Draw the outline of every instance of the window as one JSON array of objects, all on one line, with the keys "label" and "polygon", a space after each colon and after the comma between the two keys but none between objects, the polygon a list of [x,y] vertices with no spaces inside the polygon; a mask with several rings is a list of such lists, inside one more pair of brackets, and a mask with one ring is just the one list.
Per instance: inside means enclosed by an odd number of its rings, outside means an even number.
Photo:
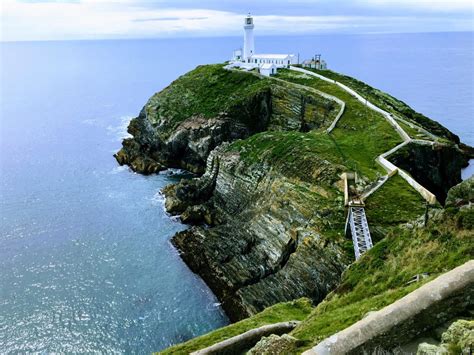
[{"label": "window", "polygon": [[252,23],[252,19],[251,18],[247,18],[246,20],[246,24],[249,25],[253,24]]}]

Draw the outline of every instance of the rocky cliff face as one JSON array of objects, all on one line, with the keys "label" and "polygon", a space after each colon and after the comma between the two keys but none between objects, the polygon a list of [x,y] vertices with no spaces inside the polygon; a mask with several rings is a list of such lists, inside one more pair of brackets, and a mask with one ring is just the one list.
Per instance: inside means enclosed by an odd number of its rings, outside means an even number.
[{"label": "rocky cliff face", "polygon": [[193,223],[206,222],[206,225],[195,226],[176,235],[172,240],[191,269],[203,277],[222,301],[224,308],[231,319],[236,320],[249,316],[277,302],[307,296],[318,302],[337,285],[341,273],[349,261],[339,243],[330,240],[322,231],[324,224],[331,223],[323,218],[332,216],[335,220],[344,220],[344,213],[341,207],[342,196],[332,185],[339,180],[342,167],[321,160],[319,168],[324,171],[319,182],[319,190],[297,192],[298,185],[286,176],[271,171],[271,165],[265,161],[247,166],[241,161],[240,156],[225,145],[213,152],[209,158],[209,173],[198,179],[184,182],[166,189],[168,210],[185,216],[194,215]]},{"label": "rocky cliff face", "polygon": [[[305,296],[319,302],[338,285],[341,273],[352,260],[352,244],[344,235],[345,214],[340,173],[357,169],[373,178],[379,173],[374,162],[375,157],[391,147],[375,145],[360,132],[367,129],[374,134],[373,123],[352,103],[346,106],[339,131],[332,136],[323,133],[340,111],[340,103],[311,89],[280,80],[259,77],[252,73],[225,71],[220,65],[200,67],[180,78],[148,101],[138,117],[132,120],[128,129],[133,138],[124,140],[123,147],[115,156],[119,163],[128,165],[137,172],[149,174],[171,167],[189,170],[202,176],[164,188],[167,210],[193,226],[171,239],[191,269],[202,277],[217,295],[231,319],[238,320],[253,314],[272,304]],[[427,152],[425,162],[431,172],[432,180],[450,178],[448,185],[457,182],[458,161],[443,149],[433,160]],[[409,149],[404,156],[395,157],[400,165],[415,175],[418,170],[409,170],[411,154]],[[387,184],[388,196],[395,196],[400,186]],[[441,171],[436,172],[435,165],[451,157],[454,163],[441,166]],[[391,209],[404,208],[402,203],[394,199],[390,205]],[[379,140],[384,141],[389,133],[385,132]]]},{"label": "rocky cliff face", "polygon": [[115,156],[120,165],[128,164],[134,171],[146,174],[153,173],[169,167],[182,168],[195,173],[203,173],[208,155],[216,147],[225,142],[246,138],[256,133],[268,130],[308,130],[326,126],[335,118],[340,106],[335,102],[312,92],[293,87],[285,83],[262,78],[250,73],[235,73],[224,70],[221,66],[202,66],[180,78],[167,88],[150,99],[138,116],[131,121],[128,130],[133,137],[124,140],[123,147]]},{"label": "rocky cliff face", "polygon": [[456,146],[451,144],[445,144],[423,145],[410,143],[390,156],[390,161],[408,172],[420,183],[437,196],[437,198],[442,204],[446,199],[447,193],[451,187],[461,182],[461,169],[467,165],[469,156]]}]

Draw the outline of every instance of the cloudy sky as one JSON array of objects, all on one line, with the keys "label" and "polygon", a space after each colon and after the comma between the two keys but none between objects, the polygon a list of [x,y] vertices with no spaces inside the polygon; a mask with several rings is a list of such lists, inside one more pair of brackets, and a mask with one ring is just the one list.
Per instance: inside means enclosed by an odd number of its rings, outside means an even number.
[{"label": "cloudy sky", "polygon": [[293,34],[332,33],[384,33],[458,31],[474,31],[474,0],[199,0],[0,0],[1,23],[0,36],[1,41],[125,38],[144,38],[241,35],[242,17],[249,11],[254,15],[259,34],[273,34],[278,35]]}]

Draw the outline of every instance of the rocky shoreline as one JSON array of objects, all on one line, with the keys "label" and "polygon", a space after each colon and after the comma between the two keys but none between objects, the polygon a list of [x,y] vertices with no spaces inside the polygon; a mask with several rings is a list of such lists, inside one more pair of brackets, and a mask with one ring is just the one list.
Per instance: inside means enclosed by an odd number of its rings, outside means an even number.
[{"label": "rocky shoreline", "polygon": [[[262,78],[250,73],[225,72],[220,66],[203,66],[179,79],[160,93],[153,96],[129,126],[128,131],[133,137],[124,140],[123,147],[115,156],[120,165],[126,164],[139,173],[150,174],[169,168],[182,168],[201,176],[168,186],[164,190],[167,211],[192,226],[173,237],[172,241],[189,267],[203,278],[221,301],[225,311],[233,321],[243,319],[279,302],[308,296],[316,304],[338,286],[341,274],[353,260],[351,245],[344,235],[344,203],[340,175],[352,167],[350,161],[334,157],[328,153],[312,154],[312,140],[325,143],[321,134],[339,112],[338,103],[318,94],[287,83]],[[411,146],[393,159],[416,177],[430,171],[425,178],[442,199],[450,187],[460,181],[460,168],[466,164],[468,156],[453,146],[440,145],[434,150],[421,151]],[[332,148],[322,147],[331,153],[339,147]],[[288,153],[291,159],[279,159]],[[373,226],[382,230],[386,225]],[[245,93],[238,93],[243,86]]]}]

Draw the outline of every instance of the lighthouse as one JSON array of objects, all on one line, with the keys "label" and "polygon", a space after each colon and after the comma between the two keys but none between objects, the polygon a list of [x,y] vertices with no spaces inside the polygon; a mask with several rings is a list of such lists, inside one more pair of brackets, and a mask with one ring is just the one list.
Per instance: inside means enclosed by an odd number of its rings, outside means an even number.
[{"label": "lighthouse", "polygon": [[245,33],[244,36],[243,61],[248,63],[249,61],[250,63],[250,58],[255,54],[254,37],[253,31],[254,27],[253,19],[249,12],[249,14],[245,19],[244,29]]},{"label": "lighthouse", "polygon": [[288,68],[292,65],[297,63],[296,56],[293,54],[256,54],[255,50],[253,28],[254,30],[254,21],[250,13],[245,17],[244,24],[244,41],[243,48],[234,51],[230,63],[223,68],[229,69],[238,68],[248,71],[255,69],[258,69],[259,73],[264,76],[268,76],[277,74],[277,68]]}]

